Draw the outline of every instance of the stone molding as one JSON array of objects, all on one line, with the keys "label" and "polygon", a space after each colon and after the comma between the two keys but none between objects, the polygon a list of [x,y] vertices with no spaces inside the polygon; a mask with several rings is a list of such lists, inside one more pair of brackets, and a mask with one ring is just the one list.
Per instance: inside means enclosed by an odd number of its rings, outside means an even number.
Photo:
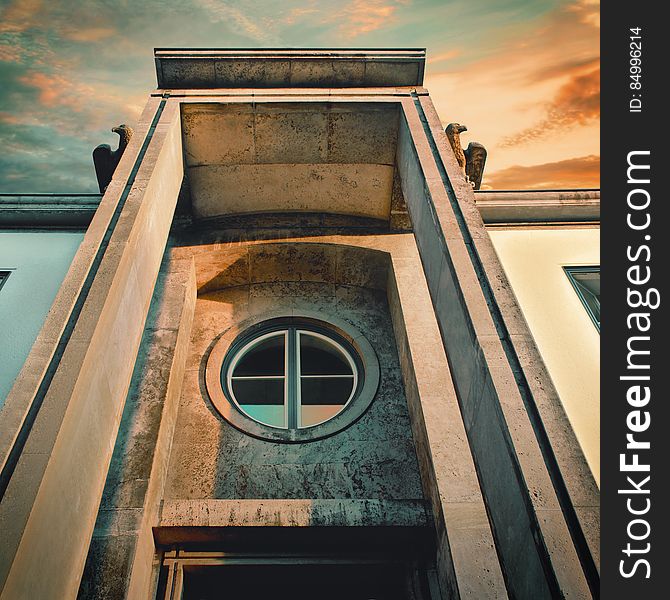
[{"label": "stone molding", "polygon": [[562,223],[573,226],[577,223],[585,223],[600,224],[600,190],[575,190],[557,191],[549,190],[527,191],[504,191],[478,191],[474,193],[475,204],[485,225],[500,225]]},{"label": "stone molding", "polygon": [[212,88],[353,87],[422,86],[425,64],[425,49],[178,49],[166,49],[158,48],[154,50],[158,87],[163,89]]}]

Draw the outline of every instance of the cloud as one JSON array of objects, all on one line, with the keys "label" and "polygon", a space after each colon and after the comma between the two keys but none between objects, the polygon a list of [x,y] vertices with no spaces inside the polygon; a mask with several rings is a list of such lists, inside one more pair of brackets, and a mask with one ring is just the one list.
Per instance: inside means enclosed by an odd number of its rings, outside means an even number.
[{"label": "cloud", "polygon": [[378,30],[395,22],[398,9],[402,6],[409,4],[409,0],[351,0],[331,16],[323,21],[327,23],[341,21],[339,32],[342,36],[349,39]]},{"label": "cloud", "polygon": [[505,138],[500,146],[504,148],[533,142],[546,137],[558,131],[564,132],[569,129],[599,119],[600,113],[600,69],[598,68],[587,73],[575,75],[559,89],[554,99],[547,107],[545,117],[537,123],[519,133]]},{"label": "cloud", "polygon": [[0,13],[0,33],[16,33],[24,31],[32,27],[38,22],[41,9],[43,4],[42,0],[14,0],[7,3]]},{"label": "cloud", "polygon": [[91,156],[92,146],[89,140],[62,134],[58,127],[43,124],[33,125],[13,124],[11,130],[7,130],[0,119],[0,136],[3,140],[4,153],[0,165],[0,181],[2,181],[2,191],[10,193],[43,192],[63,193],[72,192],[97,192],[94,169]]},{"label": "cloud", "polygon": [[232,25],[234,29],[241,31],[246,37],[259,42],[269,43],[277,40],[275,33],[271,30],[263,26],[263,19],[260,19],[256,16],[249,15],[229,3],[223,2],[216,0],[196,0],[197,4],[207,11],[211,18],[215,21],[228,23]]},{"label": "cloud", "polygon": [[[456,121],[469,126],[462,142],[479,141],[488,148],[487,173],[500,173],[516,165],[549,164],[584,156],[599,154],[599,28],[588,15],[598,10],[598,2],[576,0],[550,9],[548,2],[543,10],[522,19],[509,18],[509,12],[501,9],[497,15],[498,23],[481,33],[481,40],[469,38],[475,52],[470,50],[467,39],[459,38],[458,47],[464,47],[464,54],[449,62],[430,61],[427,71],[426,84],[444,124]],[[453,38],[447,38],[443,47],[454,46]]]},{"label": "cloud", "polygon": [[[91,148],[101,142],[117,143],[109,127],[125,121],[132,126],[148,91],[155,86],[151,46],[215,47],[272,46],[278,47],[425,46],[430,48],[426,84],[445,123],[459,120],[471,128],[464,141],[478,140],[489,148],[489,171],[501,172],[515,164],[528,165],[528,144],[501,145],[506,139],[539,129],[532,141],[532,160],[547,164],[598,153],[598,130],[593,98],[581,96],[579,79],[597,71],[599,51],[597,21],[598,3],[591,0],[560,2],[517,0],[420,0],[301,0],[146,0],[134,3],[127,0],[0,0],[0,125],[2,141],[26,142],[20,166],[5,151],[0,162],[15,164],[11,173],[3,170],[0,186],[10,177],[29,187],[49,188],[48,164],[64,158],[81,160],[82,180],[69,179],[82,190],[84,172],[89,172]],[[551,116],[573,115],[549,136],[542,134]],[[41,131],[40,156],[49,151],[53,156],[38,160],[28,149],[36,131]],[[59,133],[52,143],[46,132]]]},{"label": "cloud", "polygon": [[560,189],[583,188],[598,188],[600,184],[600,156],[589,155],[555,162],[526,166],[517,165],[489,174],[485,173],[483,189],[512,189],[516,190],[531,189]]},{"label": "cloud", "polygon": [[579,0],[571,4],[565,9],[578,15],[579,20],[583,23],[591,25],[600,28],[600,0]]},{"label": "cloud", "polygon": [[107,39],[117,34],[117,30],[110,27],[92,27],[90,28],[75,28],[63,31],[63,37],[69,40],[80,42],[96,42]]},{"label": "cloud", "polygon": [[0,62],[12,62],[17,63],[21,61],[22,56],[22,52],[20,48],[15,46],[12,46],[8,44],[2,44],[0,47]]},{"label": "cloud", "polygon": [[90,86],[75,83],[60,75],[40,72],[29,72],[18,80],[25,85],[35,88],[38,92],[38,100],[44,107],[51,108],[57,106],[66,106],[76,112],[81,112],[84,106],[82,99],[94,94],[95,90]]},{"label": "cloud", "polygon": [[459,49],[453,49],[439,54],[429,55],[427,58],[427,64],[433,64],[438,63],[457,58],[463,55],[463,50]]},{"label": "cloud", "polygon": [[293,25],[299,21],[305,20],[305,18],[318,12],[314,2],[310,2],[309,6],[301,7],[297,7],[289,10],[281,20],[281,24],[288,26]]}]

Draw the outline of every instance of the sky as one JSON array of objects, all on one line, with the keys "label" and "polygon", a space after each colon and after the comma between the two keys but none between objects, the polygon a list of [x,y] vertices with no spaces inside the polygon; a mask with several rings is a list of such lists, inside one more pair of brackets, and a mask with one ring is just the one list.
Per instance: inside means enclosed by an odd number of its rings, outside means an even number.
[{"label": "sky", "polygon": [[479,141],[489,150],[482,189],[554,189],[599,187],[599,119],[600,113],[599,0],[0,0],[0,192],[98,192],[90,153],[100,142],[116,146],[118,137],[109,130],[122,122],[132,126],[156,83],[153,47],[427,47],[425,83],[444,125],[456,121],[469,127],[461,142]]}]

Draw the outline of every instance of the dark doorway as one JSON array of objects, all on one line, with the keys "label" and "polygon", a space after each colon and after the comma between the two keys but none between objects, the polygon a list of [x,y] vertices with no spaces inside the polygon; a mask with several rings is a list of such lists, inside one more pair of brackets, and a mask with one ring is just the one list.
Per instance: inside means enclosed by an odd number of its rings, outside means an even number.
[{"label": "dark doorway", "polygon": [[170,590],[170,583],[159,592],[158,598],[178,598],[182,600],[292,600],[404,600],[429,600],[431,596],[425,573],[406,563],[318,564],[291,562],[284,564],[183,564],[183,576],[179,585]]}]

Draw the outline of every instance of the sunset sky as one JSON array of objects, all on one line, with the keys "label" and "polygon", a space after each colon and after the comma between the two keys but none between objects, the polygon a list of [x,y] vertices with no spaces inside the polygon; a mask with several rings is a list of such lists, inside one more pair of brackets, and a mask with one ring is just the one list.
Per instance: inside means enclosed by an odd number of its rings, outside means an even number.
[{"label": "sunset sky", "polygon": [[428,59],[425,82],[444,124],[456,121],[468,126],[462,142],[480,141],[490,152],[482,188],[505,189],[599,187],[599,84],[599,0],[179,0],[0,0],[0,192],[97,192],[91,150],[100,142],[116,145],[117,137],[108,130],[122,122],[134,125],[149,91],[156,86],[152,52],[154,47],[427,47]]}]

